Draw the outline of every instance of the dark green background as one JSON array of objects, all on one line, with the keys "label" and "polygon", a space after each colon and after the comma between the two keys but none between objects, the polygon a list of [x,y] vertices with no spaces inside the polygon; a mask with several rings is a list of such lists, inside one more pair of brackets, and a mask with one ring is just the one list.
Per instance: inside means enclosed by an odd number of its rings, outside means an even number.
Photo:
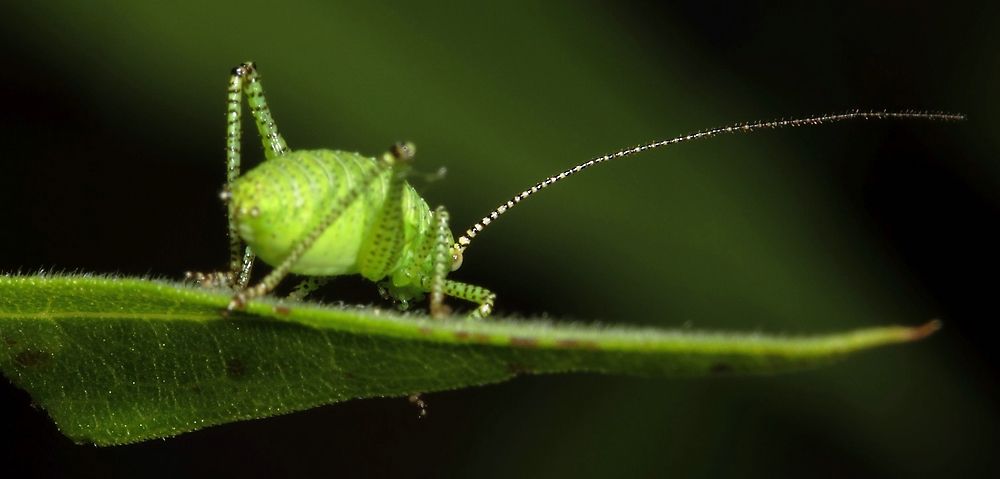
[{"label": "dark green background", "polygon": [[[369,2],[169,3],[40,2],[0,6],[0,183],[2,271],[55,269],[179,276],[186,270],[221,268],[227,254],[223,210],[216,197],[223,181],[224,90],[229,70],[243,60],[257,61],[277,123],[292,148],[338,148],[376,155],[399,139],[418,144],[418,167],[428,173],[447,166],[447,178],[431,184],[413,179],[431,205],[446,204],[459,232],[498,204],[546,175],[618,148],[735,122],[854,109],[929,109],[968,113],[964,124],[868,122],[734,136],[663,149],[589,171],[528,201],[477,238],[455,278],[493,288],[501,312],[677,327],[811,333],[887,324],[918,324],[940,316],[946,330],[921,343],[877,351],[819,371],[777,377],[671,381],[585,375],[524,377],[502,385],[427,395],[430,416],[422,420],[404,398],[355,401],[283,417],[218,427],[168,440],[110,449],[71,445],[23,393],[5,384],[0,410],[0,465],[16,475],[111,476],[295,475],[661,477],[665,476],[966,477],[996,474],[1000,465],[994,338],[997,252],[1000,111],[994,86],[1000,65],[997,6],[961,7],[953,2],[860,2],[762,3],[523,2],[374,6]],[[378,302],[373,285],[345,278],[322,293],[328,301]]]}]

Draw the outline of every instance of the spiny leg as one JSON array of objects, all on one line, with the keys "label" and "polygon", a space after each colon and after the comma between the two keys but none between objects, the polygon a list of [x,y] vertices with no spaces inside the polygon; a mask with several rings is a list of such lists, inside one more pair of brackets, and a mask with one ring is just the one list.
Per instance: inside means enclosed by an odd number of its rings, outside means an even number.
[{"label": "spiny leg", "polygon": [[[240,174],[241,119],[242,111],[241,92],[246,94],[248,103],[263,144],[266,160],[270,160],[289,152],[288,147],[278,130],[266,101],[255,64],[250,61],[234,68],[232,71],[228,96],[227,148],[228,162],[226,198],[227,200],[229,188]],[[229,216],[229,231],[231,246],[230,271],[236,278],[235,285],[236,289],[245,289],[249,281],[250,274],[255,256],[249,247],[244,248],[236,230],[231,210]]]},{"label": "spiny leg", "polygon": [[[409,301],[423,298],[423,294],[415,294],[411,291],[405,291],[395,287],[394,281],[398,278],[417,278],[420,293],[430,292],[433,288],[419,286],[424,274],[424,259],[429,260],[432,266],[431,273],[433,274],[434,257],[433,253],[437,245],[442,242],[439,238],[440,228],[434,226],[443,218],[438,211],[432,212],[427,222],[429,227],[423,229],[422,237],[413,253],[413,258],[420,258],[422,261],[409,261],[384,281],[378,282],[379,291],[384,299],[396,301],[398,309],[403,310],[408,309]],[[442,314],[442,310],[437,310],[438,315],[448,315],[447,311]],[[432,305],[441,303],[432,300]],[[445,218],[445,227],[447,228],[447,218]],[[447,229],[445,235],[447,239]]]},{"label": "spiny leg", "polygon": [[272,115],[266,102],[259,75],[257,73],[255,63],[247,62],[233,69],[233,77],[242,79],[242,90],[246,94],[248,102],[263,144],[266,159],[269,160],[285,154],[289,151],[285,141],[278,131]]},{"label": "spiny leg", "polygon": [[396,163],[396,155],[401,147],[398,143],[391,153],[386,153],[378,163],[377,167],[368,173],[352,188],[345,193],[333,206],[320,223],[319,223],[295,245],[287,256],[266,276],[257,284],[241,291],[236,294],[228,305],[227,310],[242,308],[248,300],[264,295],[273,290],[277,285],[290,271],[295,264],[312,246],[331,225],[338,220],[342,213],[352,205],[369,186],[374,179],[388,170],[391,170]]},{"label": "spiny leg", "polygon": [[450,315],[450,308],[443,303],[446,278],[447,273],[451,270],[451,248],[449,222],[450,217],[444,206],[438,206],[434,213],[435,234],[433,268],[434,273],[430,285],[430,311],[432,316],[436,318],[442,318]]},{"label": "spiny leg", "polygon": [[357,256],[358,271],[364,277],[374,281],[384,278],[390,273],[402,255],[405,236],[405,227],[403,213],[403,197],[406,185],[405,178],[410,171],[415,152],[415,145],[401,142],[394,145],[390,152],[394,166],[393,172],[389,179],[382,207],[376,214],[368,233],[363,240]]},{"label": "spiny leg", "polygon": [[447,272],[457,269],[460,264],[460,254],[453,246],[450,240],[449,214],[442,205],[435,210],[435,235],[433,265],[433,277],[421,277],[421,287],[430,292],[430,305],[431,315],[436,318],[441,318],[450,314],[450,308],[443,304],[444,297],[449,296],[477,303],[480,306],[469,315],[469,319],[479,319],[491,314],[496,297],[494,293],[485,288],[446,279]]},{"label": "spiny leg", "polygon": [[307,295],[331,281],[335,277],[329,276],[312,276],[306,278],[293,288],[293,289],[286,298],[295,301],[300,301]]},{"label": "spiny leg", "polygon": [[[496,295],[488,289],[481,287],[451,280],[442,279],[442,287],[443,295],[465,300],[476,303],[480,306],[470,313],[468,319],[480,319],[490,315],[492,311],[496,299]],[[433,287],[434,278],[429,278],[425,277],[420,279],[423,287],[429,290]],[[432,315],[435,317],[441,317],[434,313],[433,296],[432,297]],[[447,306],[441,306],[445,308],[444,313],[447,316]]]},{"label": "spiny leg", "polygon": [[[255,65],[250,61],[234,68],[231,73],[227,97],[227,183],[221,195],[222,199],[228,203],[231,185],[241,174],[242,101],[241,94],[245,93],[261,137],[265,152],[265,159],[269,160],[285,154],[289,151],[283,138],[278,131],[265,99]],[[231,208],[228,212],[228,224],[230,243],[230,263],[228,272],[212,273],[208,274],[188,272],[186,277],[197,281],[204,286],[215,286],[232,287],[239,290],[246,289],[255,256],[249,247],[245,247],[237,232]]]},{"label": "spiny leg", "polygon": [[242,127],[241,123],[242,109],[242,94],[244,79],[244,72],[242,66],[232,69],[227,98],[227,183],[221,197],[227,205],[228,229],[230,241],[230,265],[229,269],[230,281],[236,289],[245,289],[254,260],[254,255],[249,246],[245,247],[237,232],[231,209],[229,210],[230,188],[233,183],[241,174],[241,143]]}]

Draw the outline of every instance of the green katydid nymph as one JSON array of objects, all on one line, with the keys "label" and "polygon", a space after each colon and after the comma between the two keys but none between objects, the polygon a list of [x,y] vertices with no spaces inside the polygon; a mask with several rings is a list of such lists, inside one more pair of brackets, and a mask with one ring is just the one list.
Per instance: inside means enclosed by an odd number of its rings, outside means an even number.
[{"label": "green katydid nymph", "polygon": [[[713,129],[630,148],[593,159],[548,178],[515,195],[472,226],[456,240],[450,230],[448,213],[442,205],[432,210],[407,181],[416,148],[410,143],[398,143],[377,159],[355,153],[332,150],[291,151],[279,133],[266,101],[254,63],[245,63],[233,69],[229,84],[227,114],[227,183],[220,197],[229,205],[230,271],[206,274],[189,272],[187,277],[207,286],[230,287],[236,292],[227,309],[241,308],[249,300],[269,293],[289,272],[309,277],[292,291],[292,298],[301,298],[333,276],[357,274],[377,283],[383,296],[394,299],[403,309],[412,301],[430,295],[430,313],[437,318],[450,314],[443,297],[448,296],[477,303],[469,317],[480,318],[491,314],[496,296],[486,288],[447,279],[447,274],[461,267],[463,255],[471,240],[493,221],[532,194],[593,165],[679,142],[756,129],[802,126],[851,119],[886,119],[963,120],[964,116],[934,112],[897,112],[857,111],[787,120],[748,123]],[[245,93],[264,146],[265,161],[244,175],[240,174],[241,118],[241,95]],[[256,256],[275,268],[255,286],[249,286],[250,272]]]}]

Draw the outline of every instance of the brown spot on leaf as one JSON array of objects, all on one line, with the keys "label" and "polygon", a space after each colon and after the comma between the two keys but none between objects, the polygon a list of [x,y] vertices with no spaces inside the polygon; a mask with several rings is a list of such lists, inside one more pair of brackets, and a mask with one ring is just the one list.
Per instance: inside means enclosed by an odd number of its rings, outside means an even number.
[{"label": "brown spot on leaf", "polygon": [[10,346],[14,346],[18,344],[18,341],[14,338],[10,336],[4,336],[3,340],[6,345]]},{"label": "brown spot on leaf", "polygon": [[582,340],[556,340],[554,344],[558,347],[568,348],[589,349],[599,349],[598,343],[594,341]]},{"label": "brown spot on leaf", "polygon": [[246,372],[246,366],[238,359],[232,359],[227,362],[226,369],[227,375],[235,379],[242,377]]},{"label": "brown spot on leaf", "polygon": [[191,390],[194,394],[201,394],[202,392],[202,388],[200,385],[196,385],[192,387]]},{"label": "brown spot on leaf", "polygon": [[344,377],[348,378],[349,379],[356,379],[357,377],[355,374],[347,371],[343,371],[342,373]]},{"label": "brown spot on leaf", "polygon": [[462,331],[459,331],[455,333],[456,340],[457,339],[462,340],[467,339],[470,337],[470,333]]},{"label": "brown spot on leaf", "polygon": [[490,338],[491,339],[489,335],[480,333],[476,333],[471,336],[472,340],[477,342],[486,343],[490,342]]},{"label": "brown spot on leaf", "polygon": [[536,347],[538,344],[538,340],[531,338],[526,338],[510,337],[510,345],[517,347]]},{"label": "brown spot on leaf", "polygon": [[33,368],[45,366],[51,359],[51,353],[44,351],[36,351],[24,350],[15,355],[14,360],[15,363],[22,368]]},{"label": "brown spot on leaf", "polygon": [[433,330],[431,328],[425,327],[420,327],[419,330],[420,334],[426,336],[432,334]]},{"label": "brown spot on leaf", "polygon": [[284,306],[276,306],[272,309],[276,314],[287,315],[291,314],[291,308]]}]

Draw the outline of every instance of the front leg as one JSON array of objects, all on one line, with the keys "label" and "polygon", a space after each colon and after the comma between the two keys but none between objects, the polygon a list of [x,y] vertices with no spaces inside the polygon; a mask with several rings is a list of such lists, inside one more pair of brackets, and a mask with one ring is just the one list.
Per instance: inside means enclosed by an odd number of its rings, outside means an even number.
[{"label": "front leg", "polygon": [[478,319],[491,315],[496,295],[487,289],[477,286],[446,279],[447,273],[457,268],[461,263],[461,256],[453,247],[449,226],[449,215],[443,206],[439,206],[435,211],[435,237],[433,261],[433,277],[421,277],[421,287],[430,292],[430,307],[431,315],[436,318],[442,318],[450,315],[450,308],[442,302],[445,296],[453,297],[477,303],[479,307],[467,316],[471,319]]},{"label": "front leg", "polygon": [[286,298],[293,301],[301,301],[304,297],[331,281],[335,277],[329,276],[311,276],[304,279],[297,285],[293,289]]}]

